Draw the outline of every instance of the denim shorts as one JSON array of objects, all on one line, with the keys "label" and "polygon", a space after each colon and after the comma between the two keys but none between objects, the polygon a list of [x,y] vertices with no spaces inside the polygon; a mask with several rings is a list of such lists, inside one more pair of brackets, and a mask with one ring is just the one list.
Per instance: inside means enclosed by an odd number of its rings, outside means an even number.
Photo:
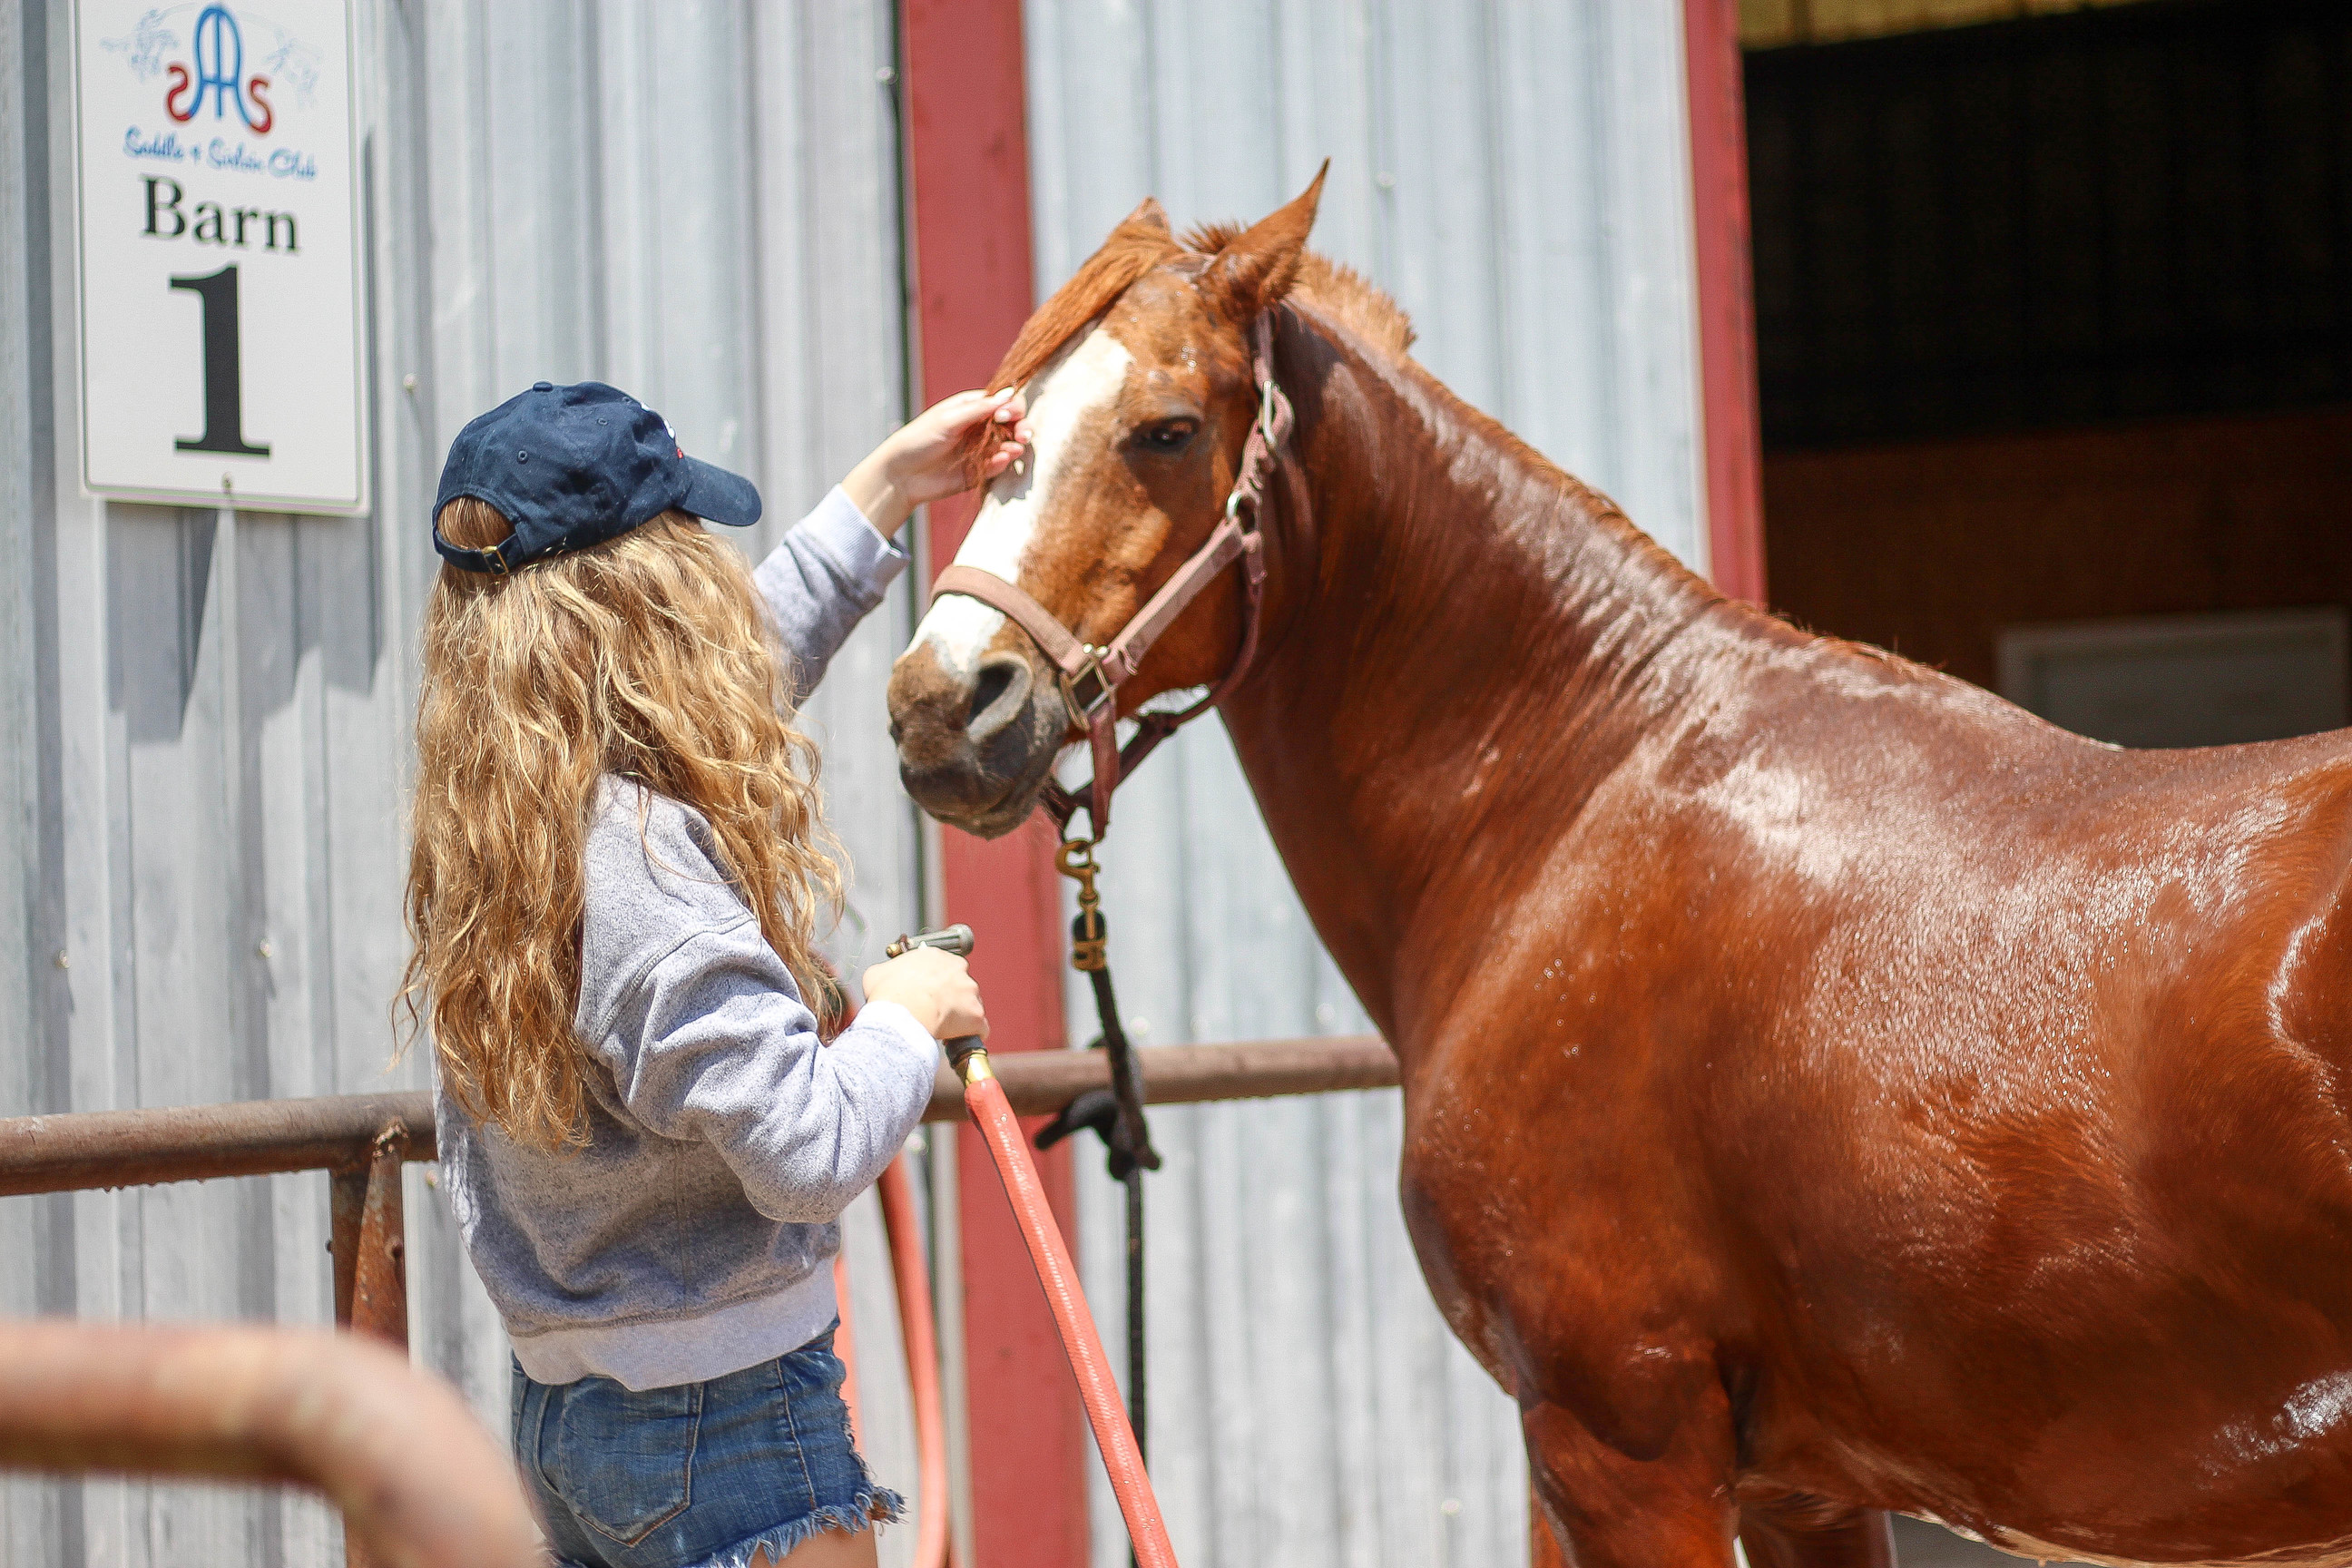
[{"label": "denim shorts", "polygon": [[593,1375],[562,1385],[541,1384],[513,1367],[510,1414],[517,1461],[558,1559],[583,1568],[744,1568],[761,1546],[774,1561],[824,1528],[853,1531],[899,1518],[904,1507],[898,1494],[875,1486],[853,1445],[841,1389],[845,1374],[828,1331],[784,1356],[707,1382],[635,1392],[610,1379]]}]

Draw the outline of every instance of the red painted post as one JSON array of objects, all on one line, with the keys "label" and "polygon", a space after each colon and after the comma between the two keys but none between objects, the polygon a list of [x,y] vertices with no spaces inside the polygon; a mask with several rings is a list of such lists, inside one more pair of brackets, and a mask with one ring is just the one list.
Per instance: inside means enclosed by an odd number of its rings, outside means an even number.
[{"label": "red painted post", "polygon": [[[1034,306],[1020,0],[907,0],[902,9],[904,79],[922,400],[984,383]],[[1083,1568],[1087,1557],[1086,1418],[1014,1217],[975,1131],[966,1126],[958,1138],[964,1305],[976,1568]],[[1063,1047],[1059,903],[1050,836],[1036,824],[992,844],[950,829],[941,833],[940,867],[947,918],[969,922],[982,935],[972,963],[990,1004],[992,1054]],[[930,508],[929,542],[935,564],[951,560],[976,509],[968,501]],[[1073,1231],[1074,1193],[1067,1146],[1039,1157],[1039,1173],[1066,1234]]]},{"label": "red painted post", "polygon": [[1708,539],[1712,581],[1727,595],[1762,604],[1766,595],[1763,513],[1742,74],[1737,0],[1685,0],[1685,40],[1692,167]]}]

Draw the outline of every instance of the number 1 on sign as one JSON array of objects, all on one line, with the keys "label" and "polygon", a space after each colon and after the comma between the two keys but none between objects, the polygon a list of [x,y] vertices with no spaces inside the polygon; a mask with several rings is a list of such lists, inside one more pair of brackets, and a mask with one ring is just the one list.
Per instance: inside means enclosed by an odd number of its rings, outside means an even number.
[{"label": "number 1 on sign", "polygon": [[205,426],[201,437],[176,439],[176,450],[268,457],[270,447],[247,444],[242,433],[238,267],[231,263],[206,276],[179,275],[169,278],[169,288],[197,293],[202,308]]}]

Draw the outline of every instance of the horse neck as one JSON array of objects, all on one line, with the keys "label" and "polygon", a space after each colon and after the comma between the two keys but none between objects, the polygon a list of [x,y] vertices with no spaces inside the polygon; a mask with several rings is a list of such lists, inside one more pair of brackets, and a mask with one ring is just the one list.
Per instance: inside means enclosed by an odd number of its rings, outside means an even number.
[{"label": "horse neck", "polygon": [[[1277,363],[1298,411],[1290,460],[1301,463],[1313,505],[1313,574],[1277,559],[1264,664],[1223,705],[1228,726],[1276,842],[1328,947],[1389,1039],[1466,976],[1465,909],[1497,909],[1635,742],[1685,708],[1715,638],[1688,634],[1720,616],[1722,598],[1629,525],[1606,500],[1566,476],[1411,363],[1381,354],[1311,312],[1287,325]],[[1290,517],[1281,541],[1307,537]]]}]

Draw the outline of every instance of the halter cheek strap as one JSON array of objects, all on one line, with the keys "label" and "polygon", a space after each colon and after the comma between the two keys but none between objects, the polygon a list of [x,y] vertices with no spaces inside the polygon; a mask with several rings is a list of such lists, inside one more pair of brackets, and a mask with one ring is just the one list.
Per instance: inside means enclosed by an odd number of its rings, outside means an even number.
[{"label": "halter cheek strap", "polygon": [[[986,571],[959,563],[947,566],[935,581],[934,595],[954,593],[978,599],[1006,615],[1024,628],[1055,665],[1070,711],[1087,730],[1095,773],[1081,794],[1049,781],[1040,799],[1063,830],[1081,805],[1087,810],[1097,839],[1108,830],[1112,791],[1169,735],[1214,705],[1244,678],[1256,652],[1265,570],[1264,539],[1259,524],[1267,486],[1293,423],[1293,410],[1273,375],[1273,313],[1262,311],[1252,327],[1252,371],[1260,399],[1222,520],[1205,542],[1105,647],[1084,643],[1021,587]],[[1218,575],[1238,560],[1243,567],[1245,601],[1243,641],[1234,663],[1207,695],[1180,712],[1139,714],[1138,732],[1123,750],[1117,745],[1118,689],[1137,671],[1153,643]]]}]

